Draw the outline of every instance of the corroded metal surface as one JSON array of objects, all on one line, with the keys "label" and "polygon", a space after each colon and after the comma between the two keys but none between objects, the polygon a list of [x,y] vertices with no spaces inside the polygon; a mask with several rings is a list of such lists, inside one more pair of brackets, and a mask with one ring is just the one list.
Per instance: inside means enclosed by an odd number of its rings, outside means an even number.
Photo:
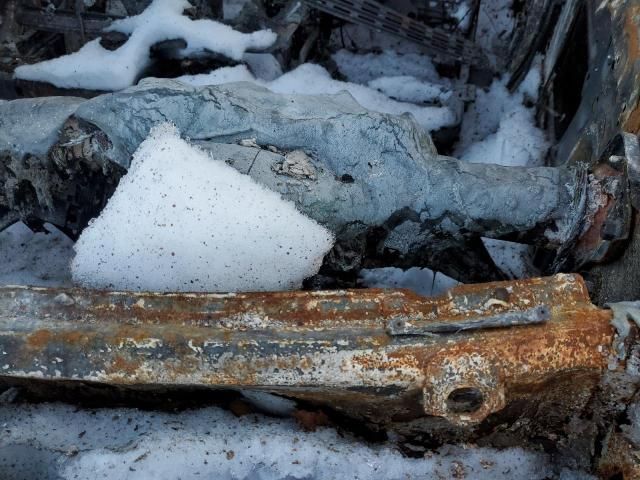
[{"label": "corroded metal surface", "polygon": [[[571,47],[570,43],[578,41],[569,36],[571,25],[575,23],[582,8],[587,19],[586,44],[588,51],[588,66],[583,86],[579,105],[566,131],[562,135],[556,146],[555,164],[582,162],[595,163],[612,139],[621,132],[640,134],[640,15],[640,0],[602,2],[595,0],[582,2],[564,2],[568,15],[556,28],[562,32],[561,39],[555,38],[550,53],[551,60],[547,67],[541,95],[547,105],[546,114],[550,116],[548,120],[552,124],[551,118],[561,108],[553,98],[553,91],[562,57],[558,51]],[[577,88],[569,83],[565,88]]]},{"label": "corroded metal surface", "polygon": [[[443,417],[455,425],[471,425],[544,387],[544,395],[556,396],[570,409],[596,385],[607,360],[613,335],[609,313],[592,306],[580,276],[558,275],[550,278],[461,286],[438,298],[424,298],[407,291],[364,290],[225,294],[177,294],[127,293],[24,287],[0,288],[0,372],[3,377],[94,381],[122,385],[200,385],[224,388],[256,388],[326,403],[337,408],[365,407],[360,413],[384,423],[398,418]],[[387,325],[396,319],[419,326],[431,323],[475,321],[508,312],[526,311],[544,304],[551,308],[548,321],[536,324],[415,336],[395,336],[387,333]],[[581,395],[563,396],[567,383],[581,391]]]},{"label": "corroded metal surface", "polygon": [[603,456],[598,466],[598,472],[601,478],[611,479],[612,478],[620,478],[624,480],[635,480],[640,479],[640,453],[634,445],[619,432],[612,432],[607,441]]}]

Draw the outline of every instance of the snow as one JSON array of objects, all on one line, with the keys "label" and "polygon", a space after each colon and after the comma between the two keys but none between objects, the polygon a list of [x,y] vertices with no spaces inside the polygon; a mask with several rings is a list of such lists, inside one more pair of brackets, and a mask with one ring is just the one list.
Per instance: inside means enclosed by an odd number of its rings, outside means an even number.
[{"label": "snow", "polygon": [[208,74],[192,76],[181,76],[175,80],[194,85],[214,85],[238,80],[249,81],[265,87],[276,93],[313,95],[324,94],[336,94],[342,91],[348,91],[360,105],[370,110],[378,112],[399,115],[407,113],[412,114],[419,124],[427,130],[436,130],[442,127],[452,125],[455,121],[455,115],[449,108],[445,107],[422,106],[395,101],[374,89],[363,85],[333,79],[327,70],[319,65],[306,63],[270,82],[262,81],[255,78],[244,65],[220,68]]},{"label": "snow", "polygon": [[471,7],[468,2],[463,0],[458,4],[455,7],[450,13],[457,20],[459,29],[466,31],[469,27],[471,22],[472,14]]},{"label": "snow", "polygon": [[398,102],[390,99],[385,95],[368,87],[348,82],[344,82],[332,79],[329,73],[323,67],[313,64],[305,64],[269,83],[268,88],[277,93],[320,94],[335,94],[346,89],[361,106],[373,111],[397,115],[408,113],[412,114],[420,125],[427,130],[436,130],[444,126],[452,125],[455,121],[455,116],[451,110],[445,107],[423,107],[407,103]]},{"label": "snow", "polygon": [[68,237],[51,225],[45,223],[45,228],[50,233],[34,233],[24,224],[20,222],[13,225],[0,233],[0,285],[67,286],[71,286],[71,274],[69,264],[73,255],[73,243]]},{"label": "snow", "polygon": [[422,458],[406,458],[387,444],[371,445],[329,428],[321,428],[314,432],[304,432],[292,421],[250,414],[239,418],[215,407],[178,413],[144,412],[133,409],[102,409],[88,410],[56,404],[0,406],[0,420],[3,430],[0,440],[0,467],[5,478],[75,478],[180,479],[213,478],[218,480],[235,479],[354,479],[374,478],[395,479],[450,478],[463,473],[465,479],[544,479],[552,476],[553,466],[546,455],[517,448],[499,450],[469,446],[447,446]]},{"label": "snow", "polygon": [[539,90],[541,86],[542,76],[542,66],[544,57],[539,53],[534,59],[532,66],[518,88],[518,92],[523,94],[524,98],[532,102],[537,102],[539,95]]},{"label": "snow", "polygon": [[439,76],[433,64],[428,56],[414,53],[400,54],[391,50],[387,50],[380,53],[371,53],[359,54],[342,49],[332,55],[340,73],[350,82],[365,85],[379,91],[385,95],[401,102],[422,103],[445,103],[452,93],[450,80]]},{"label": "snow", "polygon": [[231,67],[221,67],[209,73],[192,75],[184,75],[174,79],[190,85],[197,86],[216,85],[244,81],[257,83],[256,79],[244,64]]},{"label": "snow", "polygon": [[345,76],[348,81],[362,84],[366,84],[372,80],[387,76],[409,76],[432,82],[439,83],[445,80],[440,78],[430,58],[426,55],[414,53],[401,54],[393,50],[386,50],[380,53],[355,53],[345,49],[341,49],[332,55],[340,73]]},{"label": "snow", "polygon": [[452,90],[441,84],[437,83],[426,82],[411,76],[393,76],[391,77],[381,77],[368,82],[368,86],[377,90],[392,98],[403,102],[422,103],[432,103],[436,102],[443,103],[452,95]]},{"label": "snow", "polygon": [[461,127],[461,137],[455,149],[455,155],[463,160],[478,163],[493,163],[510,166],[541,166],[550,144],[544,132],[535,126],[535,112],[533,108],[528,108],[524,105],[525,93],[531,98],[537,95],[537,86],[540,80],[539,66],[535,66],[525,79],[521,88],[513,94],[508,91],[505,80],[495,80],[488,90],[477,89],[476,100],[464,115]]},{"label": "snow", "polygon": [[204,152],[182,140],[174,126],[163,124],[155,127],[136,152],[131,166],[100,216],[84,230],[75,246],[76,256],[72,264],[73,280],[86,287],[132,290],[177,291],[242,291],[285,290],[299,288],[304,279],[317,273],[324,256],[332,246],[333,236],[329,231],[296,210],[295,206],[224,163],[211,158]]},{"label": "snow", "polygon": [[384,267],[386,268],[366,269],[361,270],[359,279],[362,286],[372,288],[406,288],[424,296],[432,296],[439,295],[445,292],[449,289],[460,284],[457,281],[439,272],[434,273],[431,269],[414,267],[403,271],[402,269],[391,267]]},{"label": "snow", "polygon": [[474,163],[492,163],[510,166],[542,166],[544,159],[544,155],[549,147],[549,143],[544,133],[533,125],[533,118],[534,112],[523,107],[519,107],[507,113],[501,118],[497,131],[479,142],[472,144],[460,155],[460,159]]},{"label": "snow", "polygon": [[106,50],[100,44],[98,39],[88,42],[77,52],[31,65],[19,66],[15,71],[15,76],[20,79],[47,82],[62,88],[78,88],[96,90],[118,90],[133,85],[150,62],[149,50],[152,45],[163,40],[181,38],[188,42],[184,54],[207,49],[240,61],[247,49],[260,49],[268,47],[276,40],[276,34],[267,29],[247,34],[236,31],[230,27],[215,21],[206,19],[192,20],[182,14],[183,10],[191,5],[187,0],[155,0],[141,14],[115,21],[106,29],[130,34],[128,41],[115,51]]}]

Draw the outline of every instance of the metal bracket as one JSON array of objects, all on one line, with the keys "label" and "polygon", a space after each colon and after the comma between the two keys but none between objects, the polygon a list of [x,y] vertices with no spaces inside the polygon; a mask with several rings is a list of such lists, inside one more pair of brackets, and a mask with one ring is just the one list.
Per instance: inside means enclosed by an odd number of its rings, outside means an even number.
[{"label": "metal bracket", "polygon": [[470,331],[509,327],[542,324],[551,318],[550,308],[546,305],[541,305],[537,307],[522,311],[500,313],[492,316],[485,316],[462,321],[448,321],[424,324],[422,323],[417,325],[400,318],[391,320],[387,325],[387,333],[392,336],[408,335],[417,336],[434,336],[438,334],[454,334],[463,331]]}]

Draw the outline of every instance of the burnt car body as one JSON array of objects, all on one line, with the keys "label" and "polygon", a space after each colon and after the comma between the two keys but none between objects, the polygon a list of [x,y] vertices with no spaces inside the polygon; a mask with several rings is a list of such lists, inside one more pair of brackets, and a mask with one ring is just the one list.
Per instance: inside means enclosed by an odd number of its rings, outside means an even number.
[{"label": "burnt car body", "polygon": [[[588,195],[589,182],[597,182],[602,201],[589,219],[558,244],[537,241],[536,266],[553,277],[466,285],[429,300],[404,291],[344,290],[225,294],[164,294],[8,287],[0,289],[1,384],[33,400],[52,396],[107,404],[140,403],[143,391],[160,400],[169,392],[198,390],[208,402],[210,392],[256,389],[294,398],[311,408],[325,409],[346,425],[355,423],[373,433],[391,431],[430,448],[454,441],[472,441],[482,445],[520,445],[544,448],[606,477],[640,478],[639,446],[619,428],[628,407],[637,403],[640,377],[635,369],[639,352],[637,307],[616,303],[640,299],[640,147],[640,2],[528,0],[517,3],[521,13],[506,56],[491,66],[473,45],[474,21],[466,32],[457,32],[438,10],[422,11],[420,36],[413,22],[391,22],[397,14],[373,2],[348,2],[310,1],[292,17],[291,3],[277,8],[254,1],[240,21],[275,26],[284,39],[273,52],[284,67],[303,61],[334,26],[324,14],[407,37],[441,53],[439,65],[462,85],[481,84],[495,69],[509,76],[509,88],[517,88],[537,54],[543,54],[542,87],[537,104],[538,119],[555,140],[546,167],[576,174],[581,186],[565,203],[567,208]],[[75,236],[104,205],[127,167],[109,157],[110,144],[116,137],[87,119],[56,110],[65,129],[45,154],[63,164],[84,165],[70,176],[84,184],[60,183],[63,193],[73,201],[63,205],[64,216],[53,221]],[[454,273],[476,282],[499,279],[478,242],[476,238],[455,239],[447,261],[464,249],[471,249],[473,258],[459,264]],[[38,228],[51,212],[35,208],[42,202],[17,181],[9,187],[20,195],[2,214]],[[102,92],[61,92],[53,87],[5,80],[6,97],[59,93],[94,97]],[[62,11],[56,35],[87,36],[100,29],[73,19],[91,13]],[[36,7],[15,1],[6,3],[19,23],[40,33]],[[540,235],[540,227],[521,232],[507,231],[497,237],[520,241]],[[345,236],[341,258],[336,251],[331,259],[352,257],[354,237]],[[176,44],[164,44],[157,50],[166,56]],[[446,136],[433,135],[438,147],[446,146]],[[432,46],[443,35],[458,40]],[[380,231],[366,231],[367,242]],[[460,97],[459,109],[470,99]],[[409,2],[408,11],[422,3]],[[577,431],[576,423],[589,425]]]}]

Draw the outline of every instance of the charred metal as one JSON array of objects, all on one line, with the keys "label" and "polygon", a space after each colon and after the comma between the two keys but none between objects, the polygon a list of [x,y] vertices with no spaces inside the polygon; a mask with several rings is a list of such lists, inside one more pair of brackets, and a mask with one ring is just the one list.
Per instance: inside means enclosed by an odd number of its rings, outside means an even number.
[{"label": "charred metal", "polygon": [[[6,0],[0,12],[0,231],[20,221],[36,231],[51,223],[74,240],[103,209],[130,166],[132,156],[157,122],[172,122],[191,142],[294,204],[299,211],[331,230],[336,240],[315,277],[306,279],[303,291],[260,293],[142,293],[22,286],[0,287],[0,384],[9,399],[70,401],[159,406],[168,391],[179,400],[170,407],[192,406],[190,392],[198,392],[204,402],[230,403],[241,390],[257,390],[295,399],[374,437],[390,434],[430,449],[456,441],[496,447],[519,445],[547,451],[565,464],[584,468],[605,478],[640,478],[640,441],[625,428],[640,406],[640,306],[640,248],[640,1],[521,0],[511,44],[498,45],[501,55],[491,55],[474,40],[482,1],[472,0],[466,28],[445,8],[448,1],[379,2],[371,0],[248,1],[230,25],[242,32],[268,27],[279,35],[273,46],[238,61],[209,51],[190,58],[183,38],[171,38],[150,46],[150,65],[133,86],[114,92],[67,88],[13,78],[15,67],[73,52],[100,35],[103,47],[115,51],[129,40],[128,34],[102,32],[113,20],[143,12],[148,0],[78,2]],[[452,110],[455,124],[429,133],[410,116],[377,113],[364,109],[349,95],[285,95],[246,82],[196,88],[171,79],[182,74],[195,74],[260,58],[281,73],[309,61],[323,64],[338,78],[327,47],[330,38],[347,24],[389,33],[428,53],[453,90],[449,99],[436,101]],[[539,96],[534,101],[537,120],[554,142],[543,167],[512,167],[464,162],[450,155],[478,86],[487,86],[496,74],[506,75],[508,88],[516,91],[540,54],[544,55]],[[361,269],[387,267],[431,267],[467,284],[430,299],[405,290],[353,289]],[[487,251],[483,239],[509,240],[532,246],[535,267],[544,277],[508,281]],[[222,1],[192,0],[190,18],[222,18]]]}]

